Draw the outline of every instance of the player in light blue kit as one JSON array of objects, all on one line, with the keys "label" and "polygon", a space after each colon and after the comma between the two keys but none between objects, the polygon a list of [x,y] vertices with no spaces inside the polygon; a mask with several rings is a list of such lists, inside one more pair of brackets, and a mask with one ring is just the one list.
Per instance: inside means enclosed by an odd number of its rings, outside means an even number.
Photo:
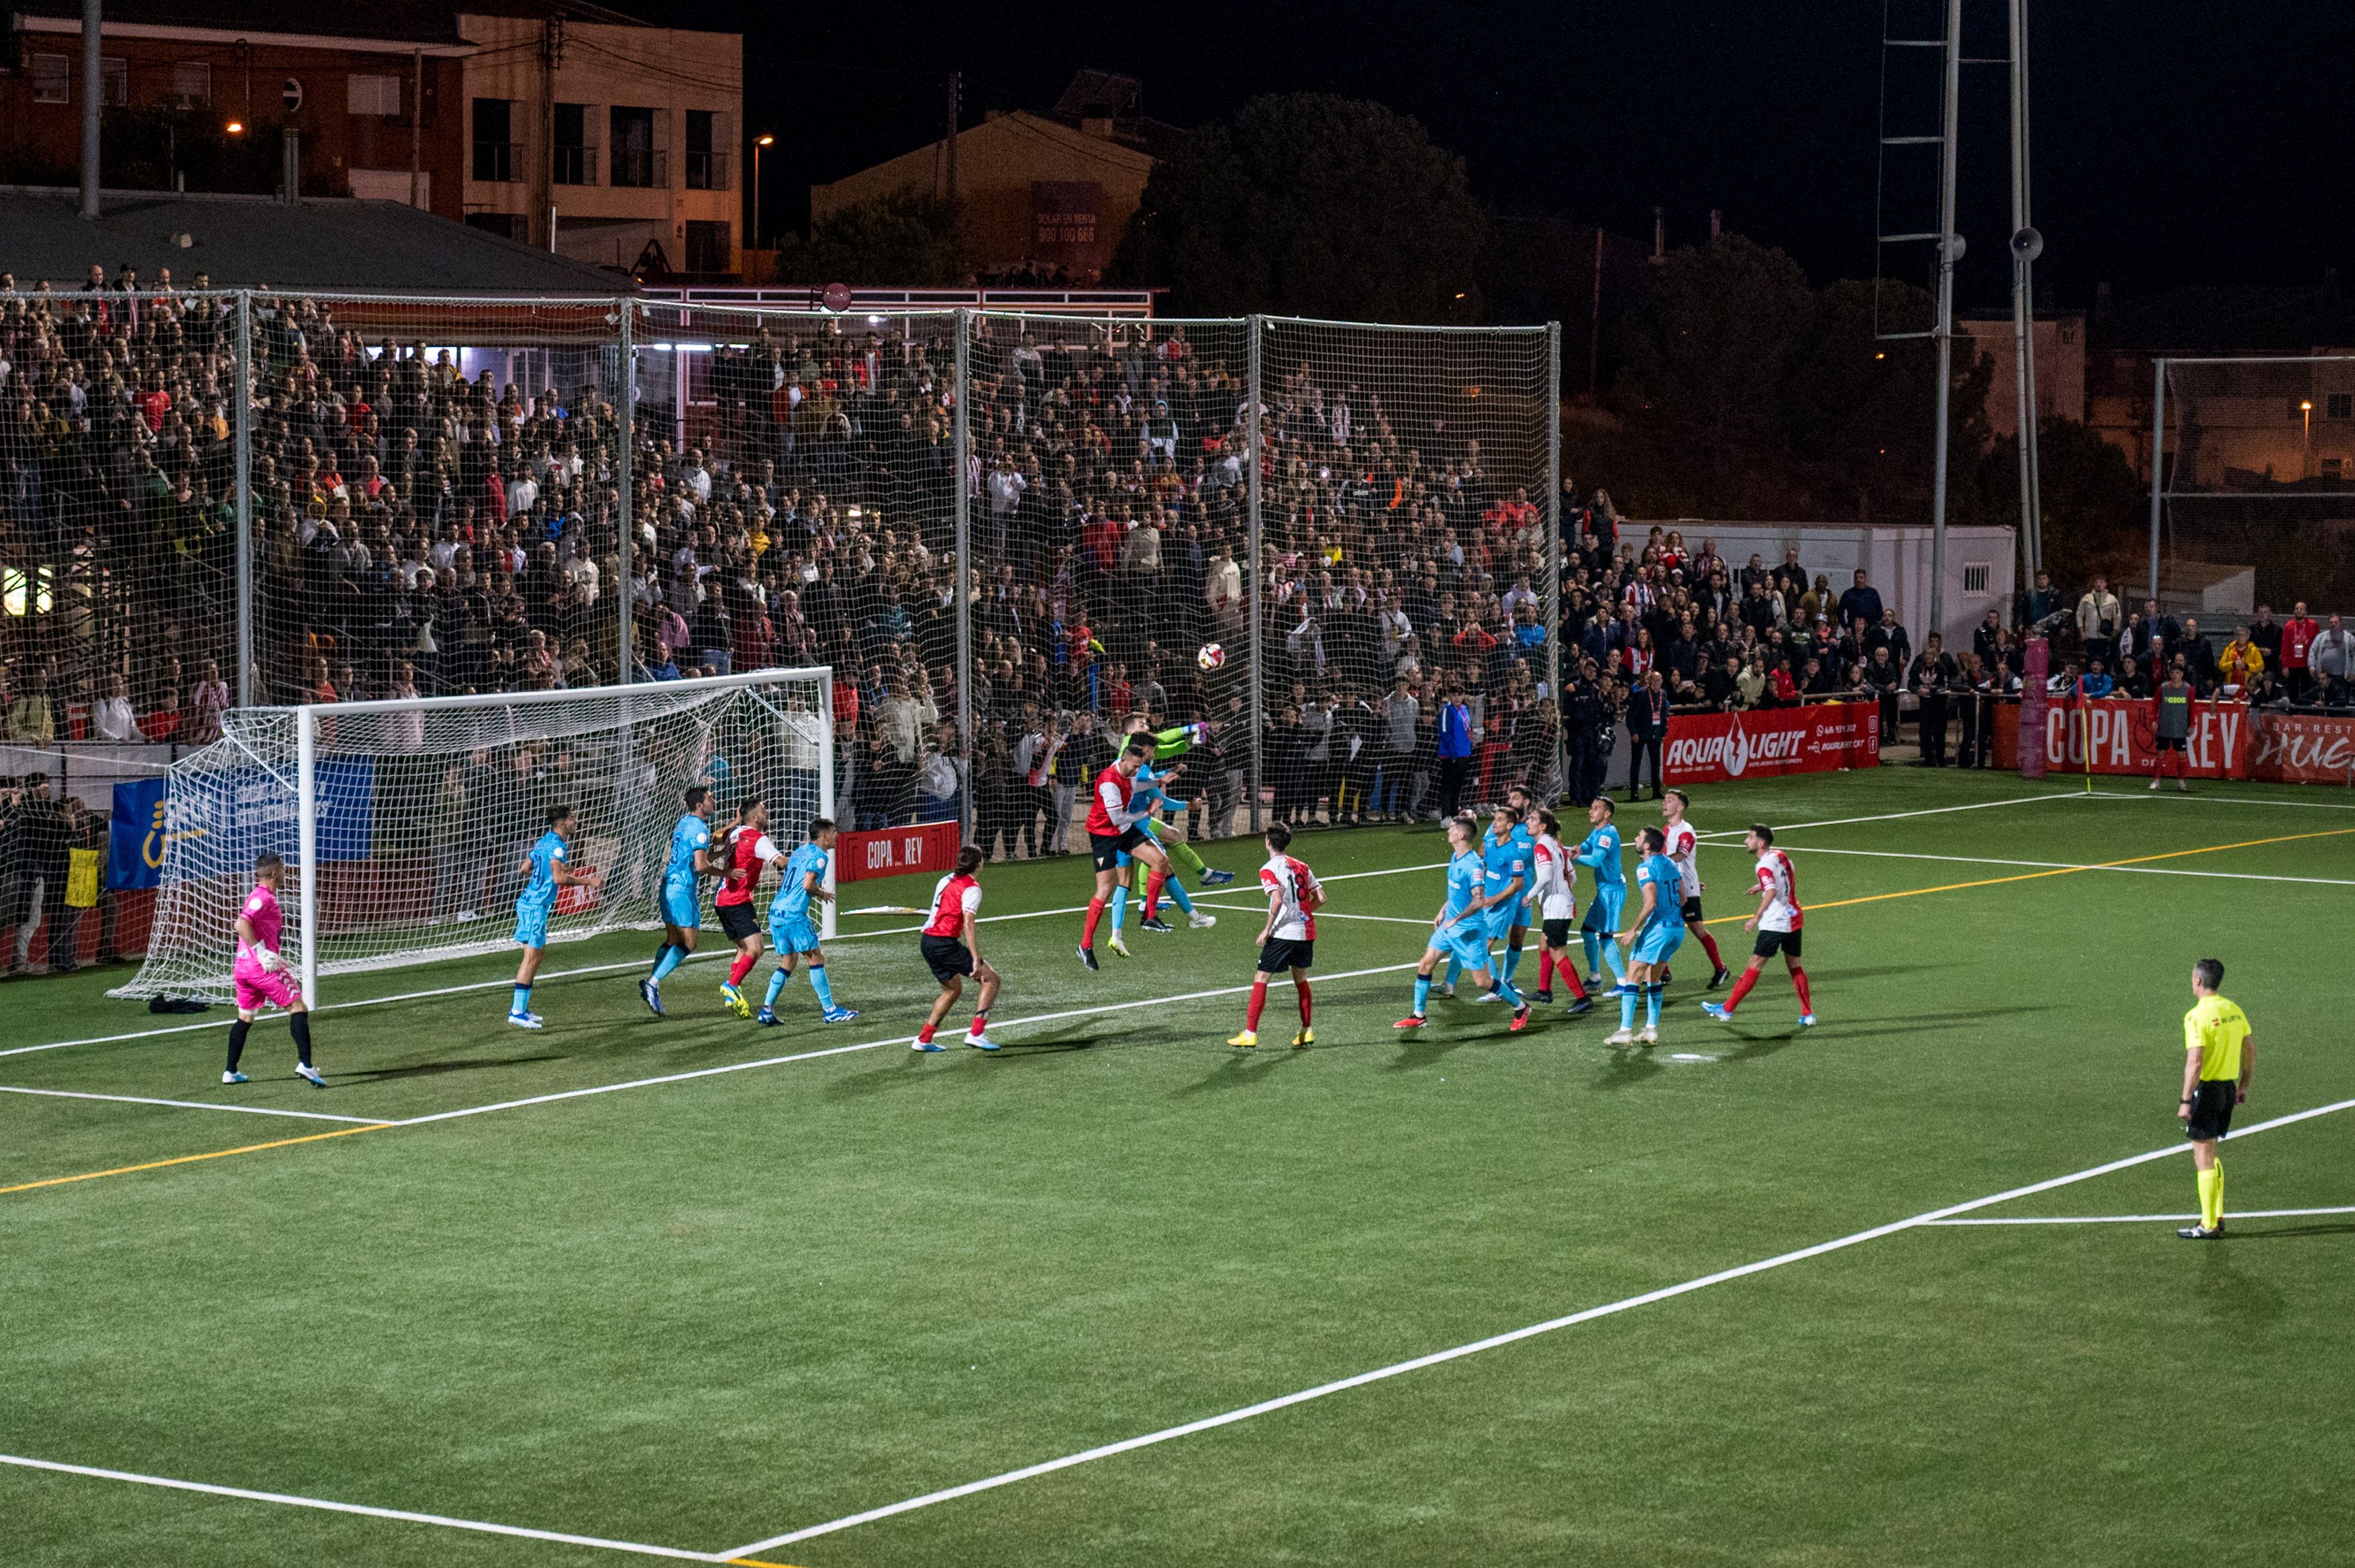
[{"label": "player in light blue kit", "polygon": [[761,1025],[777,1025],[774,1006],[793,977],[798,956],[807,954],[810,980],[823,1009],[822,1019],[826,1023],[846,1022],[858,1016],[856,1011],[838,1005],[833,995],[815,923],[811,919],[813,899],[830,903],[834,896],[824,883],[837,834],[834,821],[819,817],[810,823],[809,840],[795,849],[785,862],[779,887],[769,908],[770,935],[776,959],[757,1021]]},{"label": "player in light blue kit", "polygon": [[1450,820],[1447,830],[1452,856],[1447,871],[1447,900],[1437,916],[1415,978],[1413,1011],[1393,1026],[1401,1031],[1423,1028],[1433,972],[1442,961],[1456,958],[1487,993],[1514,1005],[1511,1031],[1522,1031],[1530,1017],[1530,1004],[1499,974],[1492,980],[1488,954],[1488,924],[1492,906],[1508,916],[1508,900],[1518,900],[1518,891],[1509,878],[1494,895],[1483,890],[1487,878],[1476,844],[1479,830],[1472,818],[1463,815]]},{"label": "player in light blue kit", "polygon": [[1589,973],[1585,983],[1590,990],[1600,990],[1605,962],[1625,985],[1625,973],[1615,944],[1626,892],[1620,835],[1613,821],[1616,807],[1607,796],[1598,796],[1589,806],[1590,833],[1573,853],[1574,863],[1593,868],[1596,888],[1582,923],[1581,933]]},{"label": "player in light blue kit", "polygon": [[517,921],[513,940],[524,948],[516,978],[508,1023],[533,1031],[543,1027],[543,1020],[530,1010],[531,993],[548,939],[548,924],[560,888],[577,885],[597,887],[602,876],[594,870],[575,873],[568,863],[569,842],[577,822],[573,807],[563,805],[551,808],[547,818],[548,827],[518,870],[529,879],[516,905]]},{"label": "player in light blue kit", "polygon": [[[1501,971],[1505,979],[1513,979],[1521,959],[1535,888],[1535,836],[1526,824],[1535,800],[1524,786],[1516,784],[1508,789],[1506,805],[1494,808],[1491,824],[1482,838],[1483,858],[1492,863],[1503,845],[1510,845],[1519,855],[1523,891],[1509,909],[1499,909],[1491,915],[1491,935],[1506,941]],[[1452,960],[1444,981],[1451,996],[1462,967]],[[1508,814],[1511,819],[1509,832],[1503,826]]]},{"label": "player in light blue kit", "polygon": [[[1636,923],[1617,938],[1631,948],[1628,981],[1620,991],[1622,1027],[1604,1042],[1608,1044],[1656,1044],[1664,983],[1661,978],[1686,935],[1682,914],[1682,872],[1667,853],[1667,837],[1663,829],[1646,826],[1640,833],[1641,856],[1636,874],[1642,901]],[[1635,1012],[1639,989],[1646,1007],[1646,1024],[1639,1033],[1635,1029]]]},{"label": "player in light blue kit", "polygon": [[666,938],[658,948],[652,970],[640,983],[641,997],[656,1016],[664,1015],[660,982],[695,949],[700,928],[699,878],[712,873],[709,853],[715,799],[709,788],[698,784],[684,791],[685,811],[674,826],[670,853],[659,900]]}]

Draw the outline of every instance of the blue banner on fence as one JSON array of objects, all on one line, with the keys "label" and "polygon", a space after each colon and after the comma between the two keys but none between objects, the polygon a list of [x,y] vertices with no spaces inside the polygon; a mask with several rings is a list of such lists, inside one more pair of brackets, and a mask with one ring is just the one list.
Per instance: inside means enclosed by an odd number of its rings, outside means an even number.
[{"label": "blue banner on fence", "polygon": [[165,780],[158,778],[120,781],[114,785],[108,845],[106,886],[116,891],[155,887],[159,884],[165,841]]},{"label": "blue banner on fence", "polygon": [[[164,835],[175,842],[200,838],[220,841],[214,853],[188,857],[175,868],[175,880],[224,874],[240,874],[261,853],[276,853],[295,863],[299,845],[296,800],[279,777],[259,768],[179,779],[165,804]],[[338,760],[321,763],[317,772],[317,853],[322,863],[364,860],[371,853],[374,766],[368,760]]]}]

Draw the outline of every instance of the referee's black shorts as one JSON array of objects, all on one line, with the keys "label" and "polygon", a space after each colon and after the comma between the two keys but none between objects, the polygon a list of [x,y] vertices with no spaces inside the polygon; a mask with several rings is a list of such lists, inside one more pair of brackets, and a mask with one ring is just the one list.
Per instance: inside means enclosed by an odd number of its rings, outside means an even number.
[{"label": "referee's black shorts", "polygon": [[2225,1139],[2238,1097],[2238,1085],[2235,1079],[2201,1079],[2197,1085],[2186,1128],[2186,1138],[2198,1142]]},{"label": "referee's black shorts", "polygon": [[741,903],[719,903],[715,906],[723,931],[731,941],[739,942],[761,933],[762,924],[759,907],[750,899]]}]

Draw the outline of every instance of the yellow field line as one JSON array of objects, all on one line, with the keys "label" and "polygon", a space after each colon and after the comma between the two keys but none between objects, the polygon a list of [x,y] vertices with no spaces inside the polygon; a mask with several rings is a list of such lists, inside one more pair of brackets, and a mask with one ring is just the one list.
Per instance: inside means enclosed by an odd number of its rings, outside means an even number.
[{"label": "yellow field line", "polygon": [[793,1568],[793,1565],[774,1563],[748,1557],[739,1557],[727,1560],[729,1563],[745,1565],[745,1568]]},{"label": "yellow field line", "polygon": [[381,1129],[398,1123],[383,1122],[339,1128],[335,1130],[77,1174],[39,1180],[0,1188],[0,1194],[7,1194],[245,1154]]},{"label": "yellow field line", "polygon": [[2355,829],[2341,829],[2277,836],[2132,857],[2093,864],[2058,868],[1850,898],[1806,906],[1807,912],[1927,895],[2054,877],[2088,871],[2115,868],[2164,860],[2303,840],[2355,833]]}]

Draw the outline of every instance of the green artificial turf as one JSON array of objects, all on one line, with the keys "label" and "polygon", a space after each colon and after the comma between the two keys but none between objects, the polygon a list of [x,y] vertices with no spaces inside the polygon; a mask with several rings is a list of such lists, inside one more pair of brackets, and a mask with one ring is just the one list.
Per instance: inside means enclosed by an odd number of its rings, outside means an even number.
[{"label": "green artificial turf", "polygon": [[[1251,976],[1255,845],[1205,846],[1242,880],[1216,895],[1217,930],[1128,934],[1134,959],[1078,967],[1075,914],[991,921],[983,943],[1008,980],[992,1027],[1007,1051],[919,1058],[904,1048],[934,989],[906,933],[838,940],[829,960],[855,1023],[822,1027],[802,981],[772,1031],[722,1014],[716,962],[682,969],[658,1022],[635,999],[644,937],[557,948],[537,999],[546,1032],[507,1030],[501,985],[378,1007],[336,1004],[505,977],[500,959],[331,980],[315,1029],[327,1094],[294,1080],[282,1024],[257,1028],[242,1089],[219,1086],[220,1026],[0,1057],[0,1085],[400,1119],[847,1045],[870,1048],[0,1194],[0,1453],[710,1552],[1245,1405],[2179,1141],[2173,1117],[2190,960],[2218,955],[2261,1043],[2258,1083],[2242,1124],[2355,1097],[2342,1032],[2355,819],[2339,794],[2230,785],[2191,798],[2085,798],[2009,778],[1891,770],[1700,790],[1703,832],[1780,823],[1799,868],[1818,1027],[1802,1033],[1778,959],[1730,1027],[1700,1016],[1707,963],[1686,944],[1657,1049],[1607,1048],[1615,1007],[1508,1033],[1503,1008],[1434,1001],[1433,1027],[1406,1038],[1407,969],[1318,980],[1316,1049],[1287,1051],[1293,1001],[1278,983],[1256,1053],[1226,1048],[1242,1006]],[[2237,1221],[2222,1245],[2179,1243],[2170,1224],[1916,1228],[1266,1414],[762,1553],[794,1564],[2344,1563],[2355,1425],[2355,1217]],[[0,1467],[0,1562],[20,1564],[570,1564],[624,1561],[618,1553]],[[0,1094],[0,1187],[339,1130],[341,1123]],[[1293,848],[1329,880],[1320,974],[1412,965],[1441,879],[1444,847],[1426,828],[1303,834]],[[2350,1110],[2226,1146],[2230,1208],[2350,1205]],[[101,999],[107,975],[0,989],[0,1049],[178,1023]],[[2179,1154],[1988,1211],[2055,1216],[2189,1213],[2192,1173]],[[990,916],[1083,903],[1082,861],[986,870]],[[1701,851],[1714,930],[1738,966],[1748,857],[1728,835]],[[858,884],[857,902],[922,903],[930,882]],[[2062,866],[2132,860],[2150,872],[2060,872]]]}]

